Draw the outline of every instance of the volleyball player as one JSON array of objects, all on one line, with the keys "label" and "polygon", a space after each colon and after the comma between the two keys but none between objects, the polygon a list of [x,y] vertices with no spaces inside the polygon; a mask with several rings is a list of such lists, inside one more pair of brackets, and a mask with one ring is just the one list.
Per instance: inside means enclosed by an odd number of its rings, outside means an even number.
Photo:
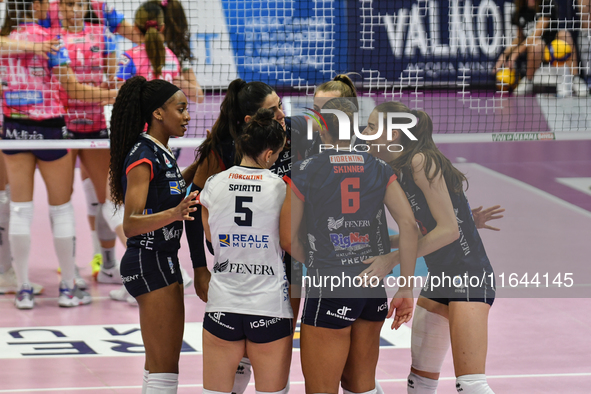
[{"label": "volleyball player", "polygon": [[[34,306],[33,292],[29,283],[28,272],[31,226],[33,211],[33,186],[35,169],[38,165],[47,188],[51,221],[55,247],[62,273],[58,302],[59,306],[77,306],[91,302],[90,295],[74,285],[75,267],[74,245],[75,241],[74,213],[71,201],[73,165],[67,150],[21,150],[5,152],[5,160],[11,191],[9,238],[19,290],[15,300],[16,308],[29,309]],[[51,55],[48,61],[37,55],[11,54],[1,59],[2,67],[5,71],[1,78],[8,84],[4,90],[3,111],[4,116],[3,139],[21,139],[31,135],[44,139],[62,139],[65,133],[64,108],[58,96],[60,85],[72,98],[98,102],[107,102],[115,96],[116,92],[79,84],[69,65],[70,61],[66,49],[61,47],[58,55]],[[34,22],[47,10],[48,2],[36,1],[24,4],[17,1],[8,1],[5,29],[11,31],[9,39],[39,42],[49,39],[51,34]]]},{"label": "volleyball player", "polygon": [[[186,182],[190,181],[192,173],[181,174],[173,154],[168,147],[170,137],[180,137],[185,134],[190,117],[187,111],[187,97],[177,86],[160,79],[148,81],[143,77],[137,76],[128,80],[121,89],[113,108],[110,139],[111,144],[110,180],[112,200],[116,206],[125,205],[123,226],[128,246],[121,262],[121,277],[128,291],[138,302],[142,335],[146,356],[142,393],[176,393],[178,384],[178,366],[184,327],[183,281],[178,260],[178,251],[183,228],[182,220],[192,220],[189,215],[194,210],[196,191],[186,196]],[[143,132],[146,122],[148,126],[147,132]]]},{"label": "volleyball player", "polygon": [[[392,140],[388,141],[385,133],[375,140],[375,144],[400,144],[404,149],[400,152],[391,152],[387,149],[373,150],[373,154],[389,163],[399,176],[400,183],[411,205],[422,235],[418,244],[418,257],[424,256],[431,282],[426,283],[418,300],[413,322],[411,347],[412,359],[411,371],[408,378],[408,393],[426,394],[435,393],[443,361],[451,342],[456,377],[456,389],[463,394],[476,394],[493,393],[486,380],[485,370],[487,347],[488,314],[495,297],[495,289],[491,281],[493,270],[474,222],[468,202],[463,191],[463,183],[466,179],[437,148],[432,138],[433,125],[428,115],[422,111],[412,111],[402,103],[388,102],[377,106],[369,117],[368,126],[364,133],[371,135],[377,132],[379,124],[385,124],[378,118],[388,113],[409,113],[417,117],[418,123],[408,130],[419,140],[413,141],[399,129],[392,132]],[[361,274],[383,276],[388,274],[397,262],[397,258],[390,261],[377,258],[366,261],[372,265]],[[431,286],[434,277],[441,279],[444,274],[453,279],[453,285]],[[393,235],[390,239],[393,247],[402,246],[404,241]],[[466,279],[474,276],[481,279],[476,286]]]},{"label": "volleyball player", "polygon": [[[164,42],[165,16],[159,2],[149,1],[141,4],[136,11],[134,23],[141,34],[143,39],[143,44],[139,45],[124,53],[120,59],[117,74],[118,80],[126,80],[136,75],[144,76],[147,80],[162,79],[175,84],[185,92],[189,100],[197,101],[200,89],[198,83],[184,80],[178,59],[172,51],[166,47]],[[123,287],[121,289],[110,291],[111,299],[122,301],[126,300],[130,303],[135,304]],[[190,277],[181,266],[185,282],[190,282]]]},{"label": "volleyball player", "polygon": [[[71,66],[78,80],[89,86],[102,86],[104,76],[108,79],[115,74],[117,61],[115,52],[116,46],[113,36],[105,26],[89,23],[87,0],[59,0],[59,8],[61,19],[60,27],[54,28],[54,34],[61,36],[72,60]],[[101,259],[102,265],[97,273],[97,281],[101,283],[121,283],[115,253],[115,241],[117,237],[115,230],[121,223],[121,218],[113,215],[113,204],[107,201],[107,183],[110,155],[108,150],[100,149],[71,149],[73,163],[79,157],[85,172],[92,183],[97,202],[95,227],[100,244]],[[108,139],[108,133],[103,107],[83,102],[65,95],[62,99],[67,109],[65,119],[68,132],[72,139]],[[87,184],[84,191],[88,190]]]},{"label": "volleyball player", "polygon": [[292,343],[292,313],[289,301],[287,277],[279,237],[279,217],[286,190],[285,184],[281,178],[268,170],[282,151],[286,138],[282,124],[274,120],[274,112],[267,109],[259,109],[236,140],[236,148],[241,160],[240,164],[209,178],[199,196],[202,206],[205,234],[214,246],[216,260],[208,289],[208,298],[203,326],[204,380],[204,393],[211,394],[231,393],[234,383],[236,370],[246,350],[254,369],[256,393],[284,393],[288,380]]},{"label": "volleyball player", "polygon": [[[351,286],[351,280],[366,267],[360,263],[370,256],[386,255],[386,259],[390,258],[384,203],[399,225],[401,236],[402,276],[413,276],[417,241],[416,227],[410,206],[397,182],[393,171],[388,165],[366,153],[354,153],[330,149],[294,165],[289,183],[291,187],[291,245],[283,245],[299,261],[305,261],[310,281],[306,283],[306,293],[301,332],[301,346],[302,368],[308,393],[338,393],[340,381],[345,393],[376,393],[375,374],[379,351],[379,334],[387,313],[387,298],[383,286],[365,289]],[[412,287],[403,287],[395,296],[397,311],[395,322],[397,327],[411,318],[413,305]],[[325,117],[327,127],[320,131],[322,143],[347,148],[352,141],[339,141],[338,119],[333,115],[328,113]],[[342,111],[352,120],[357,108],[348,98],[333,98],[322,107]],[[327,277],[331,283],[333,277],[350,279],[348,284],[334,288],[322,284]],[[306,239],[304,247],[300,234]]]},{"label": "volleyball player", "polygon": [[[513,93],[517,95],[529,94],[533,92],[533,76],[542,63],[544,49],[556,39],[567,42],[572,48],[571,58],[566,62],[573,76],[572,83],[572,88],[577,96],[588,96],[588,88],[584,81],[579,77],[579,65],[578,56],[571,33],[565,29],[559,29],[555,26],[558,22],[558,6],[554,0],[515,0],[515,8],[511,20],[511,24],[517,27],[517,36],[510,45],[506,47],[499,57],[492,72],[495,72],[502,67],[516,70],[516,63],[520,57],[527,56],[527,67],[526,74],[519,82]],[[557,92],[564,91],[566,84],[558,83]],[[563,92],[569,96],[573,92]]]}]

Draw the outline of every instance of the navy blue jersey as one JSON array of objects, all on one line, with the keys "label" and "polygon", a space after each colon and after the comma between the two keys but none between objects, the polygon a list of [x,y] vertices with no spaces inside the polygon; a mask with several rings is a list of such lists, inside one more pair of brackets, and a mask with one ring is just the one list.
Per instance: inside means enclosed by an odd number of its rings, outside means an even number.
[{"label": "navy blue jersey", "polygon": [[[444,267],[454,266],[463,269],[483,269],[492,270],[491,266],[472,216],[471,210],[467,199],[464,193],[457,194],[450,191],[449,193],[458,224],[460,236],[457,240],[430,254],[423,256],[429,269],[436,267],[440,269]],[[435,228],[437,224],[430,211],[424,194],[416,184],[408,168],[402,172],[399,181],[405,193],[413,211],[416,221],[422,234],[425,235]]]},{"label": "navy blue jersey", "polygon": [[388,231],[383,202],[386,190],[389,184],[396,180],[393,170],[384,162],[366,153],[351,153],[328,150],[293,165],[291,179],[287,179],[298,198],[305,202],[305,211],[304,216],[307,233],[307,266],[317,268],[355,265],[370,257],[384,254],[390,251]]},{"label": "navy blue jersey", "polygon": [[[125,173],[122,177],[123,190],[125,195],[127,187],[127,179],[126,175],[132,168],[143,163],[149,164],[151,168],[151,176],[144,214],[150,214],[160,212],[178,206],[185,196],[186,192],[186,185],[172,153],[160,147],[153,141],[143,134],[124,160]],[[183,221],[176,221],[155,231],[128,238],[127,243],[128,247],[133,247],[159,251],[177,251],[180,247],[180,240],[183,229]]]}]

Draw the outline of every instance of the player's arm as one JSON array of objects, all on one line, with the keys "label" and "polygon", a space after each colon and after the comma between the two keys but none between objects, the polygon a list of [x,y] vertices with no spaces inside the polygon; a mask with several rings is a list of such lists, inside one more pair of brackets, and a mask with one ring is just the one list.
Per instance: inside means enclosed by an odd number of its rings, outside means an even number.
[{"label": "player's arm", "polygon": [[286,192],[280,215],[280,242],[281,248],[291,255],[291,194],[291,190],[288,184],[286,184]]},{"label": "player's arm", "polygon": [[202,206],[202,219],[203,227],[206,239],[210,242],[211,242],[211,236],[210,227],[208,221],[209,216],[208,209]]},{"label": "player's arm", "polygon": [[136,27],[125,20],[121,21],[116,30],[116,33],[135,43],[139,45],[143,43],[144,39],[141,33]]},{"label": "player's arm", "polygon": [[202,103],[204,100],[204,94],[197,80],[193,70],[190,68],[186,68],[181,71],[180,76],[175,78],[173,81],[174,84],[182,90],[186,94],[187,98],[194,102]]},{"label": "player's arm", "polygon": [[191,193],[177,206],[164,211],[146,215],[143,214],[145,207],[152,174],[151,164],[143,163],[130,169],[127,174],[127,189],[125,199],[125,207],[123,223],[123,229],[126,237],[131,237],[157,230],[173,222],[183,220],[193,220],[189,214],[197,209],[193,206],[197,203],[195,199],[198,192]]},{"label": "player's arm", "polygon": [[55,39],[39,42],[16,40],[4,36],[0,36],[0,49],[4,55],[12,53],[33,53],[41,56],[45,59],[49,59],[48,54],[55,54],[59,48],[59,40]]},{"label": "player's arm", "polygon": [[[416,261],[418,238],[418,233],[415,219],[410,205],[402,189],[397,181],[392,181],[387,188],[384,200],[386,206],[392,217],[396,222],[399,228],[399,233],[397,236],[398,245],[397,243],[398,250],[390,253],[365,260],[364,264],[372,264],[358,276],[364,277],[365,274],[368,277],[376,276],[381,279],[388,275],[396,265],[401,264],[401,276],[405,276],[409,279],[414,273]],[[400,288],[406,290],[412,290],[412,287]],[[405,282],[410,284],[410,279]]]},{"label": "player's arm", "polygon": [[291,224],[290,228],[290,244],[288,253],[297,261],[306,262],[306,253],[305,248],[300,236],[303,230],[304,201],[298,197],[291,187],[289,191],[290,195],[290,204],[291,214],[290,220]]},{"label": "player's arm", "polygon": [[532,34],[525,39],[521,41],[516,50],[513,54],[514,59],[527,51],[527,47],[535,45],[538,40],[540,40],[544,32],[549,26],[551,21],[549,17],[543,16],[538,19],[535,26]]}]

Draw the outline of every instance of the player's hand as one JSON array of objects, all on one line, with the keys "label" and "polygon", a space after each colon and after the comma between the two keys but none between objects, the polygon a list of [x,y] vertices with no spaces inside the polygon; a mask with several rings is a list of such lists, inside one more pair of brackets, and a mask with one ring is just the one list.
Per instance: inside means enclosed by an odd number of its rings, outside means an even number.
[{"label": "player's hand", "polygon": [[33,46],[35,54],[41,56],[45,59],[49,59],[48,54],[49,53],[53,54],[57,54],[59,49],[60,41],[57,39],[53,39],[45,41],[34,43]]},{"label": "player's hand", "polygon": [[[385,255],[373,257],[363,261],[364,264],[368,264],[370,266],[363,271],[359,275],[357,275],[363,279],[366,278],[377,277],[381,280],[391,273],[394,267],[400,264],[400,259],[398,250]],[[366,283],[364,283],[364,287],[368,287]]]},{"label": "player's hand", "polygon": [[499,231],[501,229],[487,225],[487,221],[499,219],[504,217],[504,215],[499,215],[505,211],[500,205],[496,205],[483,210],[483,206],[477,207],[479,208],[472,209],[472,213],[476,227],[479,229],[487,229],[495,231]]},{"label": "player's hand", "polygon": [[182,202],[177,206],[177,211],[178,211],[177,215],[178,219],[176,220],[194,220],[194,217],[190,216],[191,213],[197,211],[197,207],[194,206],[198,203],[196,198],[200,191],[194,191],[184,198]]},{"label": "player's hand", "polygon": [[513,55],[514,54],[509,55],[508,58],[505,54],[501,54],[501,55],[497,61],[493,69],[493,73],[497,73],[499,70],[504,68],[507,69],[513,69],[514,67],[515,59]]},{"label": "player's hand", "polygon": [[204,302],[208,302],[208,291],[211,274],[207,267],[198,267],[194,269],[194,286],[196,293],[200,299]]},{"label": "player's hand", "polygon": [[391,302],[387,317],[388,319],[394,315],[394,319],[391,328],[397,330],[401,325],[410,321],[412,317],[414,305],[414,299],[413,295],[412,290],[404,290],[400,289],[395,295]]}]

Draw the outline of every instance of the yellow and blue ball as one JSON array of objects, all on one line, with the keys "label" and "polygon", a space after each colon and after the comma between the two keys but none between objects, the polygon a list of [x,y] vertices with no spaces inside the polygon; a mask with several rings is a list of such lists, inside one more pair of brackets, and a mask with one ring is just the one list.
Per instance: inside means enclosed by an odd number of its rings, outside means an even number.
[{"label": "yellow and blue ball", "polygon": [[497,71],[496,75],[496,79],[497,89],[500,91],[508,91],[514,88],[517,82],[516,72],[512,69],[504,68]]},{"label": "yellow and blue ball", "polygon": [[570,59],[572,55],[572,48],[570,44],[563,40],[555,39],[549,44],[545,47],[544,52],[544,61],[549,63],[554,66],[560,66]]}]

